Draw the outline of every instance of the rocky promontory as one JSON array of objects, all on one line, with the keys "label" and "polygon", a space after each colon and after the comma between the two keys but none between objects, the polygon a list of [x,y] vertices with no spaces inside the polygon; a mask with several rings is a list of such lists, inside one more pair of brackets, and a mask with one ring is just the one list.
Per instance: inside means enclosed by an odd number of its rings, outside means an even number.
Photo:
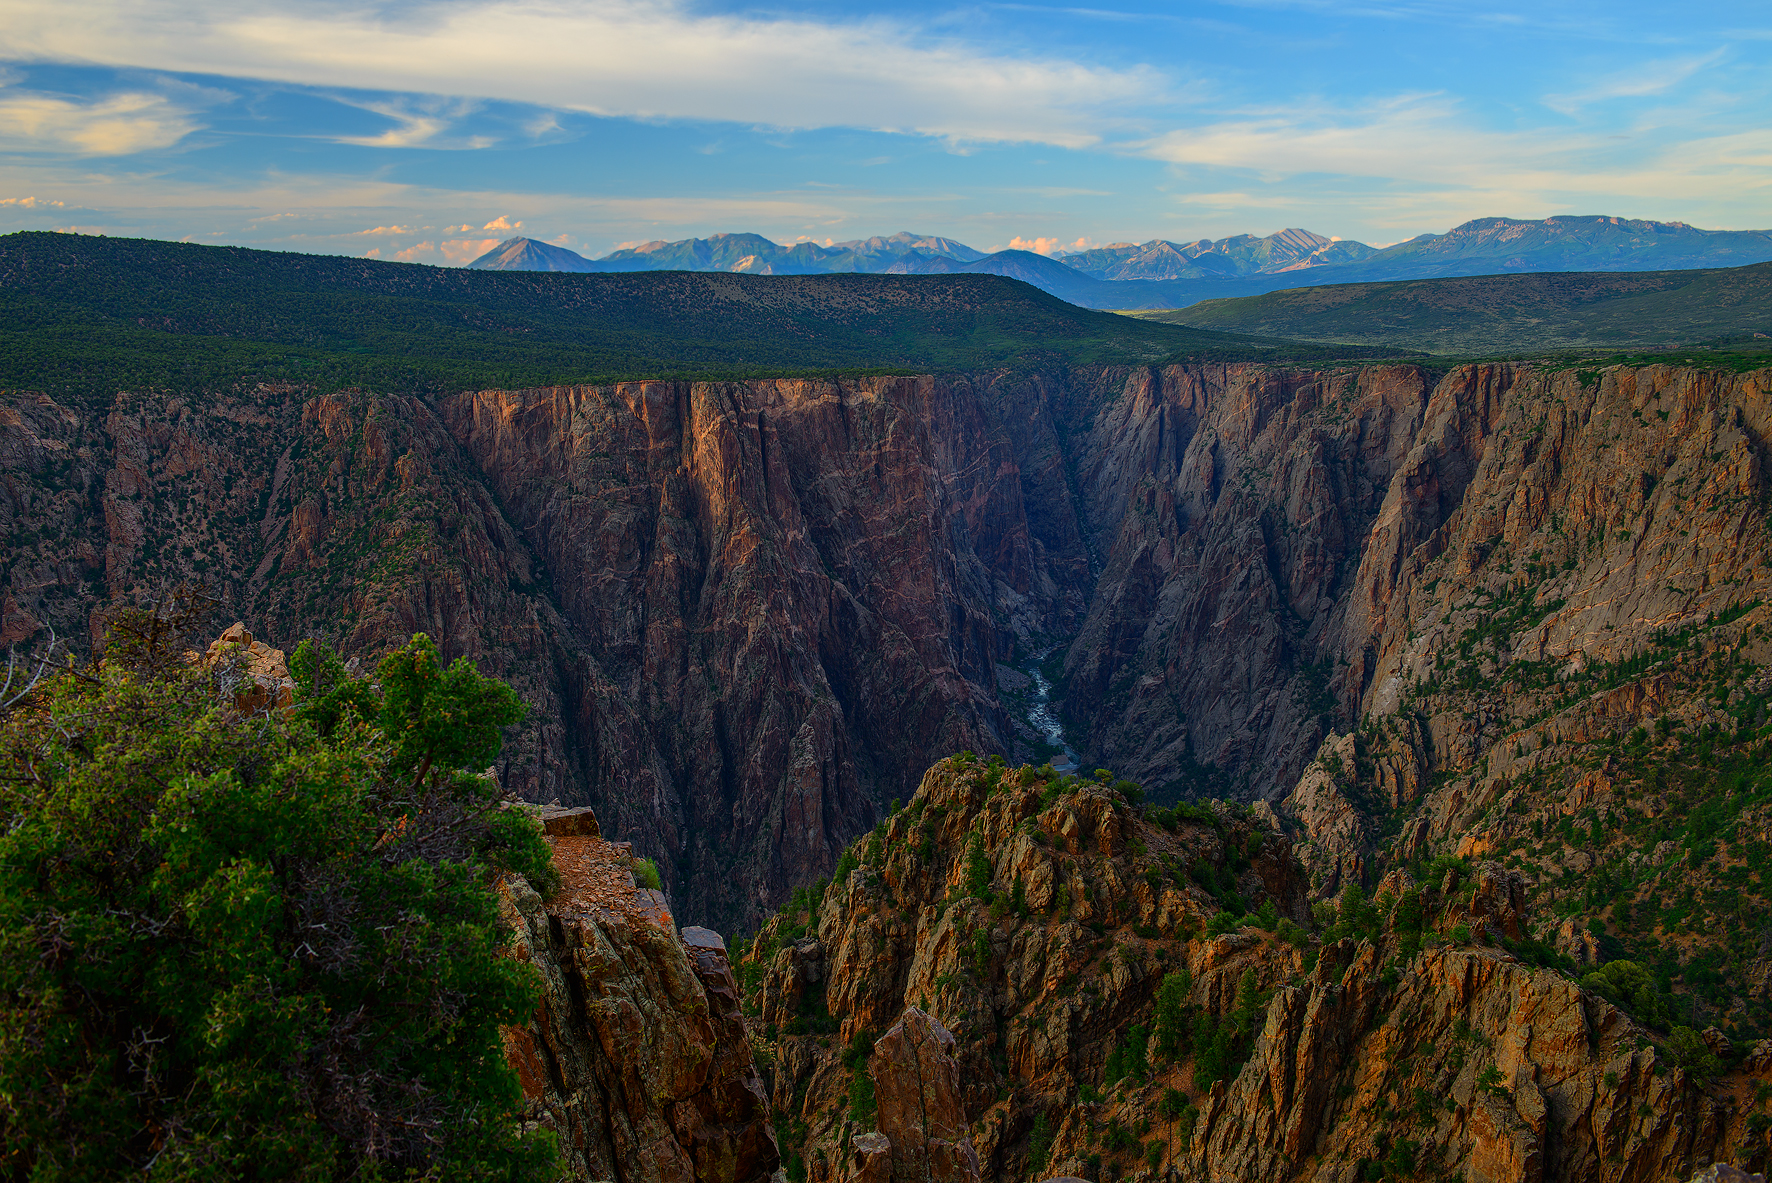
[{"label": "rocky promontory", "polygon": [[[933,767],[908,805],[850,849],[834,881],[805,892],[765,926],[740,959],[789,1176],[825,1183],[857,1178],[963,1179],[974,1154],[981,1179],[1322,1180],[1462,1178],[1482,1183],[1683,1179],[1714,1161],[1764,1165],[1766,1120],[1757,1115],[1772,1092],[1772,1040],[1725,1061],[1698,1039],[1652,1027],[1572,974],[1537,964],[1519,939],[1533,927],[1519,874],[1492,863],[1446,858],[1422,881],[1398,870],[1370,896],[1351,885],[1334,904],[1308,905],[1304,870],[1272,823],[1239,806],[1149,808],[1131,783],[1073,777],[962,755]],[[939,1142],[965,1146],[928,1167],[905,1168],[898,1141],[926,1139],[886,1102],[909,1031],[920,1031],[932,1075],[955,1080]]]},{"label": "rocky promontory", "polygon": [[720,935],[700,927],[677,929],[662,892],[635,884],[628,844],[605,842],[591,809],[543,809],[542,821],[561,879],[561,888],[545,901],[520,877],[501,883],[501,918],[514,935],[513,956],[538,970],[544,997],[531,1023],[506,1031],[507,1056],[516,1069],[526,1098],[526,1121],[556,1132],[572,1180],[622,1180],[626,1183],[759,1183],[776,1170],[779,1160],[766,1097],[755,1068],[734,976]]}]

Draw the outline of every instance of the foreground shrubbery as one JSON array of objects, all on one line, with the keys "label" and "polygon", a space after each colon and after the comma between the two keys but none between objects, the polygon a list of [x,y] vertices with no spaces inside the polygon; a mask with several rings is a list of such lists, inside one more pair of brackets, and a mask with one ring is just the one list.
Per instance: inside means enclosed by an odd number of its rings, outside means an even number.
[{"label": "foreground shrubbery", "polygon": [[351,677],[331,655],[305,644],[291,663],[301,692],[294,711],[239,711],[232,692],[241,672],[226,659],[208,668],[178,660],[185,639],[161,616],[140,612],[118,623],[104,665],[56,673],[0,722],[0,1179],[545,1179],[555,1175],[553,1147],[515,1131],[520,1092],[502,1053],[498,1027],[526,1017],[536,999],[527,969],[501,955],[492,875],[505,869],[545,883],[552,874],[545,842],[523,814],[498,808],[496,783],[479,775],[499,749],[501,729],[522,713],[510,690],[459,661],[446,668],[422,634],[380,663],[373,679]]}]

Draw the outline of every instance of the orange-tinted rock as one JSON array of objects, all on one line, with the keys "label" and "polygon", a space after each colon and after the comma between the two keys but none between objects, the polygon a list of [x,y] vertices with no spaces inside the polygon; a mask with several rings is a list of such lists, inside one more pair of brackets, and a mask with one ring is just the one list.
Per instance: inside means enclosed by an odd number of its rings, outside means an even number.
[{"label": "orange-tinted rock", "polygon": [[294,682],[287,667],[284,652],[255,639],[242,622],[236,622],[211,643],[201,659],[205,665],[212,666],[232,660],[235,664],[228,671],[228,676],[240,680],[234,691],[236,709],[245,713],[289,707],[293,703]]},{"label": "orange-tinted rock", "polygon": [[679,934],[654,893],[635,890],[622,853],[595,837],[596,821],[577,814],[555,819],[572,833],[549,835],[564,882],[558,896],[545,902],[520,879],[501,883],[501,913],[516,935],[512,955],[534,966],[543,980],[544,999],[530,1024],[506,1032],[507,1056],[516,1069],[527,1099],[526,1120],[553,1129],[560,1137],[572,1180],[624,1179],[636,1183],[761,1183],[780,1165],[767,1104],[739,1007],[738,990],[719,934],[692,927]]}]

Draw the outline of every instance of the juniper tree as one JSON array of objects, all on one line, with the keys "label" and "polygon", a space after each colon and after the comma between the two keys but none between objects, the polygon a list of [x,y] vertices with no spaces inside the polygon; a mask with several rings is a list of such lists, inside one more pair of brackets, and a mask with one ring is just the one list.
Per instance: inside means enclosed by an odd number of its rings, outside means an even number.
[{"label": "juniper tree", "polygon": [[502,954],[493,877],[510,872],[550,887],[550,858],[533,819],[500,806],[498,785],[482,775],[521,709],[511,691],[460,661],[446,667],[422,634],[381,662],[372,679],[355,676],[326,651],[305,644],[291,663],[300,688],[296,709],[242,711],[229,688],[239,668],[169,659],[169,634],[141,612],[122,620],[104,664],[58,672],[0,722],[0,1172],[6,1179],[307,1180],[420,1178],[537,1181],[554,1175],[551,1144],[517,1132],[518,1086],[503,1054],[499,1028],[529,1016],[537,999],[532,971]]}]

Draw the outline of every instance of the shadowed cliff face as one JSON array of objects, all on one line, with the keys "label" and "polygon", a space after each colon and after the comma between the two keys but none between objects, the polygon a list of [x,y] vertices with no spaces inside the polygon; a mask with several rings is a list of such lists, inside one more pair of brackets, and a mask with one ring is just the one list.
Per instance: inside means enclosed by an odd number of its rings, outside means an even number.
[{"label": "shadowed cliff face", "polygon": [[[434,406],[409,397],[265,387],[181,399],[123,393],[101,405],[64,407],[29,393],[8,397],[0,425],[1,639],[23,641],[47,625],[87,646],[109,602],[184,576],[211,579],[226,615],[289,646],[315,635],[368,659],[419,629],[516,686],[532,709],[499,763],[507,783],[529,799],[595,804],[611,833],[656,853],[683,918],[744,929],[793,886],[830,870],[843,843],[909,794],[930,762],[954,750],[1032,754],[999,696],[997,666],[1064,641],[1058,704],[1087,763],[1108,765],[1166,800],[1188,793],[1284,798],[1329,735],[1374,712],[1401,729],[1367,789],[1394,807],[1422,796],[1432,773],[1475,768],[1519,723],[1509,702],[1425,701],[1416,689],[1457,650],[1491,598],[1556,585],[1507,641],[1511,656],[1575,664],[1629,653],[1656,629],[1761,594],[1763,378],[1658,367],[1585,373],[1491,364],[1434,375],[1410,366],[1295,373],[1254,366],[1088,369],[929,378],[635,384],[461,394]],[[1293,811],[1343,866],[1362,866],[1373,841],[1367,807],[1325,790]],[[1435,813],[1434,842],[1475,798],[1469,791]]]},{"label": "shadowed cliff face", "polygon": [[973,386],[924,378],[724,385],[662,383],[465,395],[443,405],[443,416],[552,573],[552,596],[568,623],[576,697],[568,714],[581,786],[615,828],[675,857],[683,895],[728,918],[753,913],[794,883],[828,868],[845,839],[871,824],[891,797],[908,798],[922,769],[950,750],[1004,748],[1009,724],[996,699],[993,666],[1019,631],[1061,629],[1080,604],[1073,569],[1057,584],[1045,542],[1029,524],[1012,436]]},{"label": "shadowed cliff face", "polygon": [[1104,762],[1169,798],[1205,791],[1271,797],[1309,759],[1334,708],[1322,662],[1338,627],[1337,607],[1347,594],[1390,479],[1418,433],[1431,379],[1417,368],[1375,367],[1341,373],[1285,373],[1249,368],[1193,368],[1133,373],[1111,397],[1101,396],[1087,432],[1079,432],[1078,476],[1092,532],[1106,558],[1085,622],[1067,657],[1063,710],[1087,729],[1088,746]]},{"label": "shadowed cliff face", "polygon": [[[1115,397],[1099,396],[1087,431],[1077,430],[1077,476],[1089,532],[1108,555],[1082,627],[1067,656],[1063,709],[1085,727],[1092,756],[1162,792],[1214,787],[1272,799],[1290,789],[1330,725],[1344,731],[1365,715],[1413,716],[1411,688],[1447,659],[1479,612],[1472,600],[1526,592],[1543,610],[1515,620],[1502,657],[1590,665],[1635,652],[1656,632],[1765,594],[1764,519],[1765,375],[1717,375],[1665,366],[1588,372],[1488,364],[1457,368],[1436,381],[1414,367],[1376,367],[1326,374],[1191,369],[1132,374]],[[1445,769],[1466,766],[1508,729],[1435,721],[1425,758]]]}]

